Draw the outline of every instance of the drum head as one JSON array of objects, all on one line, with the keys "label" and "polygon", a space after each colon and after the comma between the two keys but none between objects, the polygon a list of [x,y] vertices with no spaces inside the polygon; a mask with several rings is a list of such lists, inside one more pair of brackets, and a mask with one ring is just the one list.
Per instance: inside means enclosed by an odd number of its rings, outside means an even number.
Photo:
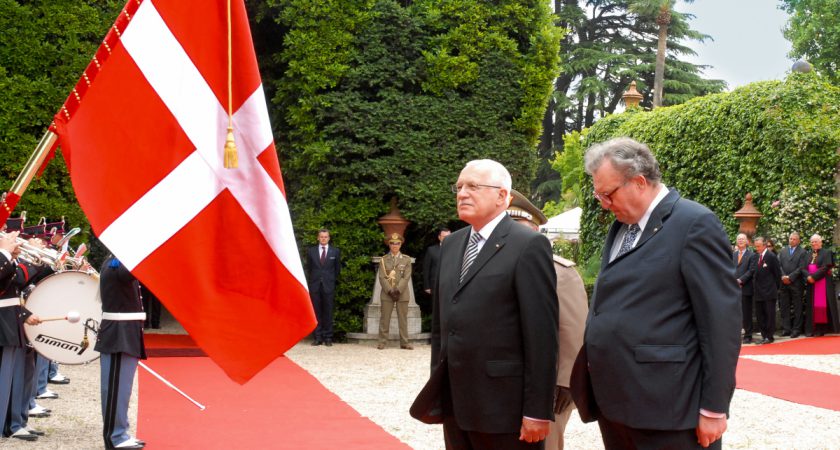
[{"label": "drum head", "polygon": [[26,302],[26,308],[43,319],[65,317],[74,312],[79,314],[79,322],[71,323],[67,320],[51,320],[35,326],[25,325],[25,332],[30,342],[37,352],[49,359],[65,364],[82,364],[98,359],[99,353],[94,350],[102,312],[102,305],[99,293],[99,279],[85,272],[75,271],[65,271],[51,275],[38,283]]}]

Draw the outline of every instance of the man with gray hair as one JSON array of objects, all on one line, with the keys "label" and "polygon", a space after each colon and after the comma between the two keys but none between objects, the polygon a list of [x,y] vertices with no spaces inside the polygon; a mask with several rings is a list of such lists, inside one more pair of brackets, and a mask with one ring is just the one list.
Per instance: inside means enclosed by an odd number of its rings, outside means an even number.
[{"label": "man with gray hair", "polygon": [[553,403],[557,366],[558,302],[550,242],[537,232],[516,224],[505,211],[510,203],[511,177],[503,165],[491,160],[477,160],[468,163],[453,186],[459,218],[470,225],[451,234],[441,245],[438,278],[432,289],[433,299],[431,376],[410,409],[412,416],[426,423],[442,423],[446,449],[543,449],[550,422],[554,418]]},{"label": "man with gray hair", "polygon": [[698,203],[682,198],[676,190],[668,190],[662,183],[658,163],[647,146],[628,138],[618,138],[590,147],[585,153],[585,169],[592,177],[595,198],[616,217],[605,242],[600,271],[593,294],[582,348],[572,374],[572,393],[584,421],[598,420],[606,449],[721,447],[721,437],[726,429],[729,406],[735,386],[735,370],[740,348],[740,297],[734,275],[728,238],[715,214]]}]

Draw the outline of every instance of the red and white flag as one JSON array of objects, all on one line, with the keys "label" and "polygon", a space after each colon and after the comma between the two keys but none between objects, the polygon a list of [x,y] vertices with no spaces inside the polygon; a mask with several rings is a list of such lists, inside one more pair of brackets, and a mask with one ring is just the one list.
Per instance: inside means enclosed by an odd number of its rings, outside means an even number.
[{"label": "red and white flag", "polygon": [[233,124],[238,153],[239,169],[223,168],[223,152],[228,122],[228,21],[225,0],[130,0],[55,120],[55,126],[78,200],[100,240],[164,303],[197,343],[232,379],[242,384],[310,332],[316,324],[293,231],[243,0],[232,0],[232,86]]}]

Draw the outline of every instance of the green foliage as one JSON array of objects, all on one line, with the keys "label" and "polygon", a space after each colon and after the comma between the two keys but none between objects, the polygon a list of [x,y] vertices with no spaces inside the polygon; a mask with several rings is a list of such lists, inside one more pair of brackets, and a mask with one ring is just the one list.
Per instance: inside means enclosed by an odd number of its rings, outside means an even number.
[{"label": "green foliage", "polygon": [[[630,83],[635,80],[642,95],[642,107],[650,108],[652,101],[659,27],[656,20],[662,0],[556,0],[557,26],[569,30],[561,44],[561,73],[556,79],[554,93],[543,123],[540,157],[548,162],[563,149],[563,136],[570,132],[592,126],[598,120],[615,111]],[[664,105],[680,104],[695,97],[723,91],[727,85],[721,80],[703,79],[701,71],[706,67],[685,61],[687,56],[695,56],[695,52],[684,43],[688,41],[702,42],[710,37],[689,27],[690,15],[672,11],[671,22],[668,28],[667,49],[664,77]],[[554,173],[549,170],[541,170],[532,185],[538,195],[537,204],[541,204],[547,200],[558,200],[565,189],[554,182]],[[645,13],[644,4],[649,4],[649,13]]]},{"label": "green foliage", "polygon": [[[411,2],[380,0],[343,2],[290,0],[272,0],[260,15],[286,28],[283,47],[271,56],[273,72],[263,74],[277,90],[272,101],[281,120],[280,152],[291,210],[300,243],[314,243],[318,227],[330,228],[335,245],[341,249],[345,263],[336,295],[338,329],[358,331],[360,314],[371,293],[374,272],[369,257],[385,253],[377,218],[385,213],[391,196],[397,196],[402,214],[411,221],[404,253],[419,257],[440,226],[457,224],[451,185],[468,159],[495,158],[510,170],[516,186],[527,186],[536,166],[535,146],[540,122],[556,69],[560,37],[542,0],[505,0],[488,3],[482,0],[422,0]],[[259,40],[266,49],[277,49],[261,31]]]},{"label": "green foliage", "polygon": [[[124,2],[106,0],[45,0],[21,2],[0,0],[0,112],[0,158],[3,162],[0,172],[0,182],[4,191],[9,188],[20,172],[42,136],[80,76]],[[64,215],[69,225],[82,227],[85,233],[76,239],[80,242],[88,238],[89,226],[85,217],[77,204],[64,163],[60,158],[55,158],[41,177],[33,180],[14,213],[28,211],[30,220],[42,216],[57,219]]]},{"label": "green foliage", "polygon": [[821,73],[826,76],[834,84],[840,84],[840,23],[837,19],[840,15],[840,3],[836,0],[781,0],[780,8],[789,13],[791,16],[784,30],[784,35],[792,44],[792,49],[789,55],[794,58],[803,58],[807,60]]},{"label": "green foliage", "polygon": [[[836,125],[840,120],[840,89],[824,82],[815,74],[792,74],[785,82],[773,81],[753,83],[728,93],[711,95],[676,106],[645,112],[633,111],[605,118],[592,127],[584,142],[586,146],[620,136],[628,136],[647,144],[658,158],[665,185],[676,187],[682,195],[707,206],[717,214],[729,235],[734,238],[738,225],[733,213],[741,207],[747,192],[752,193],[755,206],[764,214],[757,232],[784,242],[789,231],[798,231],[805,237],[817,232],[830,241],[834,233],[838,212],[834,178],[839,161],[840,133]],[[608,225],[612,220],[610,214],[601,209],[591,194],[591,179],[587,177],[581,231],[584,243],[583,255],[587,258],[600,252]],[[780,203],[778,209],[772,206],[777,199]]]},{"label": "green foliage", "polygon": [[584,180],[582,140],[587,130],[583,132],[573,131],[564,136],[564,144],[562,153],[558,153],[551,163],[551,168],[560,174],[562,182],[564,188],[562,202],[557,202],[564,208],[561,212],[579,206],[582,198],[581,186]]}]

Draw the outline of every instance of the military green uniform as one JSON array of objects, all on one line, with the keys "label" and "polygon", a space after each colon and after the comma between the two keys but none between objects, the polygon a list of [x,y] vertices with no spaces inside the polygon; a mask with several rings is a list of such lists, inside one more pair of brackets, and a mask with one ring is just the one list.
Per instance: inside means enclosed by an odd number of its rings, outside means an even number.
[{"label": "military green uniform", "polygon": [[[387,343],[391,315],[396,302],[400,341],[402,347],[409,347],[407,318],[411,287],[409,282],[412,272],[411,257],[400,253],[395,256],[390,252],[382,257],[378,273],[379,281],[382,287],[380,296],[381,302],[381,314],[379,328],[379,343],[381,347]],[[389,291],[395,287],[400,293],[397,302],[390,296]]]}]

